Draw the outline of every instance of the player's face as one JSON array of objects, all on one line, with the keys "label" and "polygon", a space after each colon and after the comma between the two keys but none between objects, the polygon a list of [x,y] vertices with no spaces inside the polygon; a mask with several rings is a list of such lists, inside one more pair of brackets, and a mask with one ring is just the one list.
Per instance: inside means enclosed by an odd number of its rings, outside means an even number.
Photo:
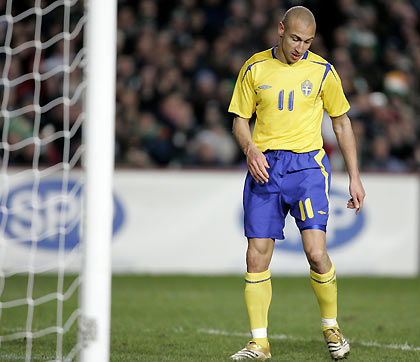
[{"label": "player's face", "polygon": [[308,25],[302,22],[298,19],[291,19],[286,29],[283,23],[279,23],[278,31],[281,38],[278,57],[282,61],[288,64],[294,64],[300,59],[309,48],[315,36],[316,26],[315,24]]}]

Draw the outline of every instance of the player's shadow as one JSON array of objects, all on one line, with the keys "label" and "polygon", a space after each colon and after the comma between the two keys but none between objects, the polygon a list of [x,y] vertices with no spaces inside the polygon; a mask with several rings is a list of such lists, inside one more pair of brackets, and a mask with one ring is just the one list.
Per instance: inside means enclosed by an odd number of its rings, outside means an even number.
[{"label": "player's shadow", "polygon": [[308,340],[303,340],[285,339],[283,340],[271,340],[270,344],[273,362],[307,361],[316,362],[322,362],[330,360],[330,356],[325,342],[318,339]]}]

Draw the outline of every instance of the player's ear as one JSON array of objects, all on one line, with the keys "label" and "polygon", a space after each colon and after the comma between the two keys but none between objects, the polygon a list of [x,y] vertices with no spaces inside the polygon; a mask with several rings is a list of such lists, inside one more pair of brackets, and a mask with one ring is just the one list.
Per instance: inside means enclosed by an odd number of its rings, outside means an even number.
[{"label": "player's ear", "polygon": [[283,37],[285,28],[283,23],[281,21],[278,25],[278,33],[280,37]]}]

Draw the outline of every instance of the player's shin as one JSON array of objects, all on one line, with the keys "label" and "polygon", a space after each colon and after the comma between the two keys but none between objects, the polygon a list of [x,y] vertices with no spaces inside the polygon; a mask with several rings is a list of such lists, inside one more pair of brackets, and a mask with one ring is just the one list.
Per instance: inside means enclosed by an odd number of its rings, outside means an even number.
[{"label": "player's shin", "polygon": [[318,274],[312,270],[310,271],[311,283],[319,304],[321,313],[323,330],[337,325],[337,285],[335,271],[334,267],[332,264],[330,271],[324,274]]},{"label": "player's shin", "polygon": [[268,324],[268,312],[271,301],[272,294],[271,279],[271,275],[269,270],[259,273],[246,273],[245,278],[245,300],[249,318],[252,336],[252,340],[266,349],[268,346],[267,330]]}]

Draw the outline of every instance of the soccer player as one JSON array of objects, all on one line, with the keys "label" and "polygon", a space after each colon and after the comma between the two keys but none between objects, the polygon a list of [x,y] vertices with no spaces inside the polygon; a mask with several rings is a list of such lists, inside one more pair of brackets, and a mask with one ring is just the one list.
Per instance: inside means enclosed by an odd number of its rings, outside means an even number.
[{"label": "soccer player", "polygon": [[[335,270],[326,249],[326,229],[329,211],[330,167],[326,154],[322,147],[321,126],[324,109],[331,118],[334,131],[348,170],[350,199],[347,204],[348,209],[356,209],[356,215],[362,210],[365,193],[358,171],[355,141],[350,121],[346,113],[350,107],[342,88],[340,79],[333,66],[321,57],[309,51],[316,29],[315,18],[309,9],[298,5],[287,11],[278,26],[279,45],[255,54],[243,65],[237,80],[228,112],[234,114],[233,132],[246,157],[248,170],[243,193],[245,234],[248,239],[247,260],[247,272],[245,276],[245,301],[249,317],[252,339],[243,349],[230,357],[234,360],[254,359],[263,361],[271,357],[267,334],[268,312],[272,294],[269,266],[272,256],[275,239],[284,239],[283,230],[286,214],[290,212],[300,230],[304,250],[310,266],[310,277],[312,286],[320,307],[322,328],[331,357],[336,360],[344,358],[348,355],[350,348],[337,323],[337,288]],[[249,121],[255,111],[256,115],[255,127],[251,138]]]}]

